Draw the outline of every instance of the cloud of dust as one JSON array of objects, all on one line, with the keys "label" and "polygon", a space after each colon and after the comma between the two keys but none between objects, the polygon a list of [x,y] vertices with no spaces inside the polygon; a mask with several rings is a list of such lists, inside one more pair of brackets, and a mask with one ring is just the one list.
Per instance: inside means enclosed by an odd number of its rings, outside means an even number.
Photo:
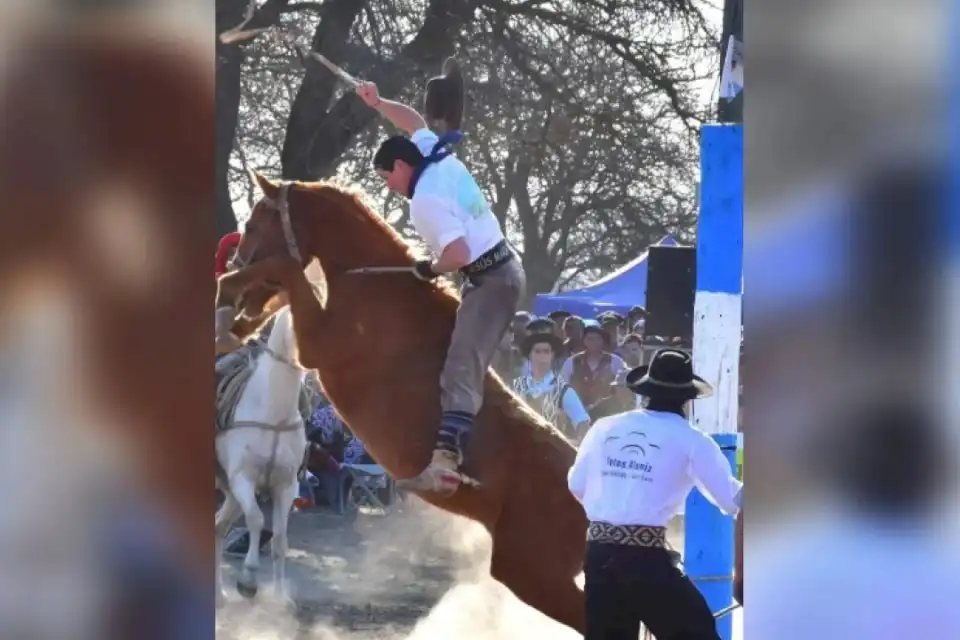
[{"label": "cloud of dust", "polygon": [[[562,640],[582,637],[525,605],[500,584],[489,577],[491,538],[480,525],[415,500],[404,503],[403,512],[383,518],[362,518],[355,527],[352,549],[338,549],[340,556],[322,540],[325,532],[310,533],[319,546],[319,552],[305,553],[297,549],[297,541],[291,539],[292,554],[288,562],[288,578],[298,614],[274,600],[263,598],[254,605],[230,602],[218,617],[218,637],[233,640],[270,640],[293,637],[314,640],[496,640],[525,639],[538,635]],[[293,576],[292,566],[303,561],[314,575],[303,580]],[[316,622],[307,622],[301,613],[305,610],[317,611]],[[261,570],[265,577],[270,571],[265,562]]]}]

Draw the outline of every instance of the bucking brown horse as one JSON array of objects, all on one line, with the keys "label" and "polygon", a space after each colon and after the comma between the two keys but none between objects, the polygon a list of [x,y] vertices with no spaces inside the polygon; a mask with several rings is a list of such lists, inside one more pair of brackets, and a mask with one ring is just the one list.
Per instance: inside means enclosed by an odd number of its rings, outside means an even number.
[{"label": "bucking brown horse", "polygon": [[[448,286],[422,282],[405,273],[371,274],[347,273],[356,268],[412,266],[416,259],[406,244],[355,192],[327,183],[279,185],[257,175],[265,197],[253,210],[237,253],[242,268],[220,279],[217,308],[237,306],[245,313],[233,323],[233,333],[242,340],[269,317],[272,296],[281,289],[288,295],[302,365],[317,369],[325,392],[353,431],[363,440],[371,455],[394,477],[414,477],[429,462],[440,417],[440,375],[458,304],[456,292]],[[487,375],[483,405],[467,456],[464,472],[480,481],[480,488],[462,487],[449,498],[427,493],[420,496],[441,509],[478,521],[490,532],[493,542],[491,573],[525,603],[581,633],[584,625],[583,591],[575,584],[585,550],[587,521],[583,509],[567,489],[566,475],[575,458],[575,448],[555,429],[526,407],[493,372]],[[326,282],[322,292],[305,278],[303,266],[315,258],[319,262]]]}]

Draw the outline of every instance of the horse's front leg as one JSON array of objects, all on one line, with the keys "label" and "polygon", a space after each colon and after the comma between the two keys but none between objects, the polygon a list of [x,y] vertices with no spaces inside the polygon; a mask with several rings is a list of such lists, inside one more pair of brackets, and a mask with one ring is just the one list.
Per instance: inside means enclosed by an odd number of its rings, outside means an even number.
[{"label": "horse's front leg", "polygon": [[294,500],[299,487],[295,475],[292,482],[284,487],[274,489],[272,493],[273,507],[273,516],[272,527],[274,535],[272,539],[273,570],[276,593],[282,598],[286,598],[288,594],[285,569],[286,557],[288,549],[288,520],[290,516]]},{"label": "horse's front leg", "polygon": [[264,516],[257,502],[255,484],[242,473],[231,479],[231,491],[242,509],[249,537],[249,545],[237,584],[238,591],[244,598],[251,598],[257,595],[259,581],[260,551],[261,534],[265,525]]},{"label": "horse's front leg", "polygon": [[225,595],[222,584],[222,568],[223,542],[232,526],[238,519],[242,513],[241,505],[234,497],[227,487],[222,487],[225,499],[215,518],[215,555],[216,597],[217,605],[220,606],[225,600]]}]

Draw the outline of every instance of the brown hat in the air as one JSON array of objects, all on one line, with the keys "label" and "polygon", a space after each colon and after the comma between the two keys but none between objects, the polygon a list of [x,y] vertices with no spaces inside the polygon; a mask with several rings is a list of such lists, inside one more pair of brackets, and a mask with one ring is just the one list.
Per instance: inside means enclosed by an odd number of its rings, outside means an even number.
[{"label": "brown hat in the air", "polygon": [[427,83],[424,104],[424,110],[428,124],[436,133],[440,134],[460,129],[462,125],[465,98],[464,91],[464,79],[459,63],[453,58],[448,58],[443,65],[442,75],[430,79]]}]

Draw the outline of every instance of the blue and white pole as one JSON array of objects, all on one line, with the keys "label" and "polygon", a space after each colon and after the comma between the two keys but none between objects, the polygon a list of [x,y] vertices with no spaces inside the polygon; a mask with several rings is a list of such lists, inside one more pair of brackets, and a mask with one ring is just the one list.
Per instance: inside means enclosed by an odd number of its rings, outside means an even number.
[{"label": "blue and white pole", "polygon": [[[742,305],[743,227],[743,124],[712,124],[703,127],[701,134],[701,199],[697,244],[697,288],[695,302],[693,357],[696,372],[714,386],[714,396],[693,403],[693,424],[715,438],[735,470],[736,464]],[[732,603],[732,577],[734,565],[734,520],[723,514],[695,490],[686,504],[684,569],[704,595],[712,611],[720,611]],[[726,615],[717,621],[718,632],[723,640],[732,640],[733,630],[732,616]]]}]

